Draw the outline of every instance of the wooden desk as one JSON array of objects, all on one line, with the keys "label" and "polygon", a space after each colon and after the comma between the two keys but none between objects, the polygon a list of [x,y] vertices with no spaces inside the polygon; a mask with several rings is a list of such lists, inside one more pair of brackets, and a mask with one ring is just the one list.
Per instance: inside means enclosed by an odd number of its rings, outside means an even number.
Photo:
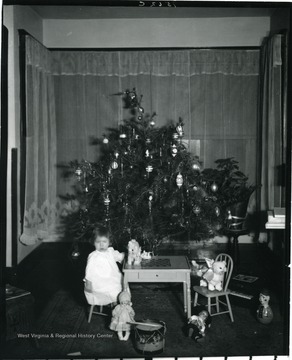
[{"label": "wooden desk", "polygon": [[142,260],[141,265],[128,265],[125,260],[123,267],[124,279],[124,288],[127,288],[129,282],[143,283],[147,282],[160,283],[174,283],[181,282],[183,283],[184,303],[184,311],[187,315],[187,317],[191,317],[191,292],[190,288],[191,284],[190,278],[191,268],[187,257],[183,256],[156,256],[148,260]]}]

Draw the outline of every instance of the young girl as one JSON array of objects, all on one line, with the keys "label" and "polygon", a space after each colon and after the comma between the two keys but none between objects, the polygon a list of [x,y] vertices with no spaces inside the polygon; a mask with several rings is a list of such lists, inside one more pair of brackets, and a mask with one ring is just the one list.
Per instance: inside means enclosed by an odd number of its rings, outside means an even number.
[{"label": "young girl", "polygon": [[101,226],[94,231],[94,245],[96,250],[89,254],[85,272],[85,286],[84,291],[87,301],[91,305],[106,305],[117,302],[118,295],[122,290],[122,275],[116,263],[117,262],[121,262],[124,258],[124,254],[117,251],[110,247],[109,230]]}]

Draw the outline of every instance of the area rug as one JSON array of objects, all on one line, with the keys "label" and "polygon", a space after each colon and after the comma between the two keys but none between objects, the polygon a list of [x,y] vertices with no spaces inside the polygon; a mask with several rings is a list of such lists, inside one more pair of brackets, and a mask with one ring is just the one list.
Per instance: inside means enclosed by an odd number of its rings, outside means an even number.
[{"label": "area rug", "polygon": [[[212,323],[203,342],[199,343],[185,336],[183,330],[186,320],[183,310],[182,285],[152,284],[132,284],[131,289],[133,306],[136,320],[145,319],[162,320],[166,325],[165,343],[161,356],[203,357],[214,356],[245,356],[268,355],[284,355],[285,330],[276,304],[272,304],[274,312],[274,320],[268,325],[260,324],[256,319],[253,310],[248,302],[239,305],[232,301],[234,320],[232,324],[228,315],[224,315],[212,317]],[[51,298],[38,320],[37,325],[33,332],[38,339],[38,347],[34,346],[24,339],[17,339],[11,342],[5,351],[7,357],[20,356],[29,358],[56,358],[80,356],[90,358],[133,357],[142,356],[136,348],[136,342],[133,335],[128,341],[119,341],[116,334],[109,329],[110,316],[106,317],[93,315],[91,322],[87,322],[87,304],[76,297],[68,291],[60,290]]]}]

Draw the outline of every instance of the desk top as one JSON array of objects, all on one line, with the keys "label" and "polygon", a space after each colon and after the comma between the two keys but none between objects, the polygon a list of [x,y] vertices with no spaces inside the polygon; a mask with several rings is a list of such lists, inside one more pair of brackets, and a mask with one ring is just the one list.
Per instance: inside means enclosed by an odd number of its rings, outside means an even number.
[{"label": "desk top", "polygon": [[140,269],[147,270],[174,270],[174,269],[178,271],[181,270],[191,270],[189,262],[186,256],[171,256],[165,255],[163,256],[155,256],[150,259],[143,259],[140,265],[129,265],[126,260],[124,261],[123,270],[126,271],[136,270]]}]

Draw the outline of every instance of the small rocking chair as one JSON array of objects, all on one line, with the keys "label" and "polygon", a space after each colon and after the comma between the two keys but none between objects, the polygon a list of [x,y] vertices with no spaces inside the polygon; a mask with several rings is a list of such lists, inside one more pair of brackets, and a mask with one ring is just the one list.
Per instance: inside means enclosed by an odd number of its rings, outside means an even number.
[{"label": "small rocking chair", "polygon": [[[232,323],[234,320],[229,298],[230,291],[228,289],[229,282],[232,274],[233,268],[233,261],[231,257],[227,254],[222,253],[216,257],[215,261],[225,261],[227,270],[225,274],[222,286],[223,286],[222,291],[214,290],[213,292],[206,287],[200,286],[194,286],[193,289],[195,291],[194,304],[195,307],[198,303],[198,295],[200,294],[208,299],[208,310],[211,316],[220,315],[225,313],[229,313]],[[226,302],[218,299],[224,297],[225,297]],[[213,313],[211,311],[215,305],[216,309]],[[224,307],[224,309],[220,310],[220,305]],[[213,297],[215,300],[215,302],[212,302]]]}]

